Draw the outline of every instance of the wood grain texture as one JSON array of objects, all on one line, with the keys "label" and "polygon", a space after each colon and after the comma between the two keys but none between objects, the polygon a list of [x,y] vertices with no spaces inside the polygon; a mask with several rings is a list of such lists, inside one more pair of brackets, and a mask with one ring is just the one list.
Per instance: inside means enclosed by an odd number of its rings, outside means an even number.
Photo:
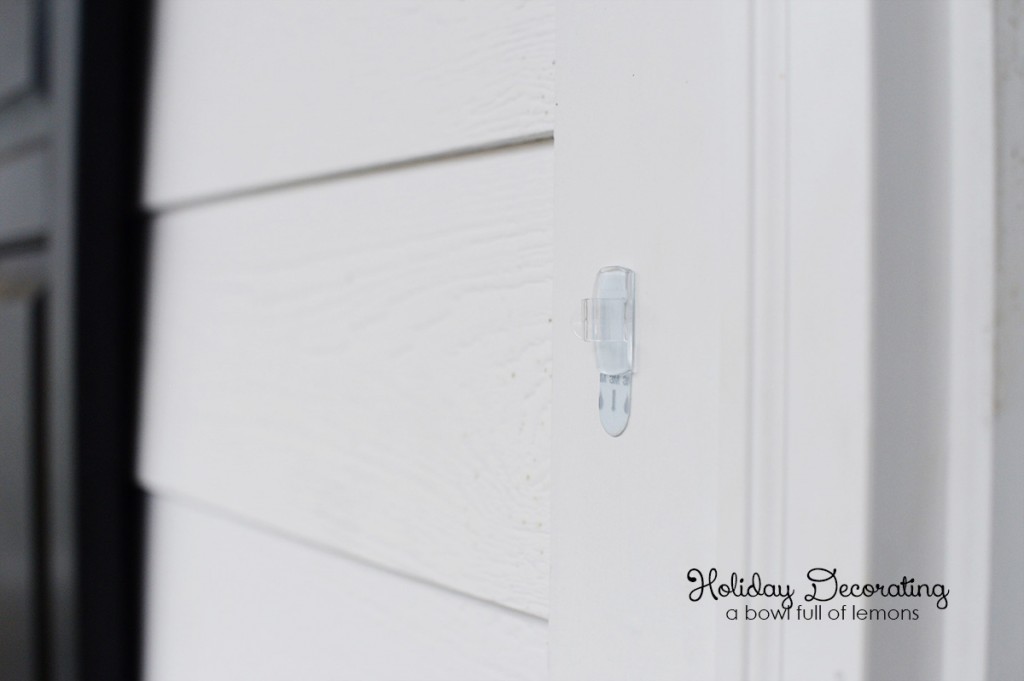
[{"label": "wood grain texture", "polygon": [[495,143],[550,135],[553,128],[553,7],[548,0],[480,2],[429,2],[221,0],[206,2],[163,0],[158,3],[154,65],[152,77],[145,200],[152,207],[232,191]]},{"label": "wood grain texture", "polygon": [[371,681],[375,680],[524,681],[546,679],[546,623],[535,618],[462,596],[242,525],[185,504],[153,497],[149,504],[145,624],[144,677],[147,681],[221,681],[228,678],[250,681]]},{"label": "wood grain texture", "polygon": [[547,613],[552,205],[552,146],[542,143],[303,187],[162,215],[154,228],[140,477],[148,487],[201,499],[273,528],[486,599],[541,616]]}]

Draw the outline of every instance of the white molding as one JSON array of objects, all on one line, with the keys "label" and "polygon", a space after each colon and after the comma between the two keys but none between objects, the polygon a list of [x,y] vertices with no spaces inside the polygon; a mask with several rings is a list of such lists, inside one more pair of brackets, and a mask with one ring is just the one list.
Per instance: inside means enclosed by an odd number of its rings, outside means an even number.
[{"label": "white molding", "polygon": [[[751,110],[752,198],[750,258],[753,302],[751,332],[747,342],[751,359],[750,391],[751,395],[749,475],[751,480],[748,506],[750,555],[747,572],[757,571],[768,580],[780,580],[785,571],[785,505],[788,288],[789,119],[789,52],[788,1],[782,0],[752,1],[752,97]],[[758,681],[781,681],[783,622],[760,622],[747,626],[749,637],[745,678]]]},{"label": "white molding", "polygon": [[995,82],[997,234],[996,242],[995,384],[993,388],[993,470],[991,559],[987,663],[988,679],[1024,678],[1024,581],[1020,577],[1024,562],[1024,501],[1024,405],[1024,306],[1021,299],[1024,283],[1024,167],[1020,153],[1024,146],[1024,20],[1024,3],[1020,0],[998,0],[994,5],[995,63],[993,78]]},{"label": "white molding", "polygon": [[950,249],[949,402],[948,459],[946,471],[945,578],[955,600],[943,619],[942,656],[942,680],[985,679],[988,632],[990,553],[992,511],[995,285],[995,95],[993,7],[989,2],[950,1],[949,5],[950,47]]},{"label": "white molding", "polygon": [[[872,95],[870,2],[857,0],[831,3],[561,3],[558,9],[559,115],[556,125],[555,345],[551,666],[553,678],[792,679],[863,675],[864,626],[831,627],[750,625],[724,621],[726,604],[689,603],[676,592],[696,557],[727,571],[753,570],[796,583],[820,561],[830,561],[851,575],[864,575],[868,545],[872,202]],[[568,320],[598,267],[615,262],[636,269],[638,286],[637,339],[638,366],[632,422],[624,437],[612,442],[594,427],[592,357],[568,332]],[[716,234],[716,268],[709,272],[707,234]],[[704,386],[709,362],[718,380]],[[701,76],[713,70],[714,87]],[[699,446],[709,436],[717,449]]]},{"label": "white molding", "polygon": [[[867,562],[871,336],[873,189],[871,33],[871,3],[867,0],[839,2],[793,2],[789,3],[787,273],[785,450],[785,581],[805,585],[807,570],[816,567],[836,568],[851,579],[863,578]],[[783,633],[782,679],[861,678],[863,666],[864,624],[850,621],[842,625],[790,622]]]},{"label": "white molding", "polygon": [[[726,678],[743,664],[721,646],[738,634],[719,603],[688,601],[687,569],[745,565],[746,457],[745,436],[722,431],[732,423],[745,430],[749,277],[750,83],[749,6],[712,0],[703,2],[629,3],[562,2],[557,6],[558,116],[556,123],[556,210],[554,288],[554,375],[552,483],[551,676],[555,680],[692,679]],[[616,263],[636,270],[636,366],[630,425],[622,436],[613,440],[600,428],[596,409],[597,377],[592,349],[574,337],[569,324],[580,298],[587,297],[598,268]]]}]

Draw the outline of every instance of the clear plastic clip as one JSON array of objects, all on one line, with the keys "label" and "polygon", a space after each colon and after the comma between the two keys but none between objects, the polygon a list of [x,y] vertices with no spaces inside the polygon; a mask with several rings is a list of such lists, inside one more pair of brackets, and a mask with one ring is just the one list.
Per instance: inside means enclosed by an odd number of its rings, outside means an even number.
[{"label": "clear plastic clip", "polygon": [[600,269],[596,278],[593,297],[582,301],[580,315],[574,330],[578,337],[594,344],[597,367],[599,374],[599,397],[598,404],[601,423],[608,435],[619,436],[625,429],[630,416],[634,347],[634,271],[623,267],[614,266]]},{"label": "clear plastic clip", "polygon": [[627,341],[626,308],[626,299],[610,299],[588,298],[581,301],[580,323],[575,330],[577,336],[588,342]]}]

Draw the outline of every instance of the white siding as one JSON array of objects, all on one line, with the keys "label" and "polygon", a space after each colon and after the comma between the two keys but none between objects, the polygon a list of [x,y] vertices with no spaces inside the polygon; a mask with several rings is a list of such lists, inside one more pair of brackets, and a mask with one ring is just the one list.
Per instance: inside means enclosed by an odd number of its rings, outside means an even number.
[{"label": "white siding", "polygon": [[144,201],[153,216],[139,477],[153,500],[147,586],[146,676],[150,681],[221,679],[533,679],[545,676],[550,432],[554,17],[551,1],[438,2],[387,1],[161,0],[156,7]]},{"label": "white siding", "polygon": [[550,137],[553,124],[553,8],[551,2],[507,0],[482,2],[416,1],[252,0],[165,0],[157,4],[145,195],[149,206],[162,206],[205,196],[403,160],[527,138]]},{"label": "white siding", "polygon": [[541,620],[400,577],[343,557],[327,553],[178,502],[157,499],[150,502],[147,573],[151,596],[146,613],[145,677],[151,681],[371,681],[383,679],[417,679],[439,681],[536,681],[546,677],[546,624]]},{"label": "white siding", "polygon": [[547,610],[552,158],[550,142],[319,184],[169,213],[155,224],[141,472],[148,487],[198,498],[275,528],[480,597],[543,616]]}]

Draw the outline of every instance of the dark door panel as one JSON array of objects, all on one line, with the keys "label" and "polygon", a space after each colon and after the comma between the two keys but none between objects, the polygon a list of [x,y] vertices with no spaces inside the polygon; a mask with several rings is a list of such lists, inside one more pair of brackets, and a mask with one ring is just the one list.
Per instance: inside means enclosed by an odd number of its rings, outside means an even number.
[{"label": "dark door panel", "polygon": [[39,369],[36,359],[39,345],[38,300],[34,292],[5,293],[0,286],[0,678],[12,681],[31,681],[39,677],[39,633],[41,549],[39,541],[39,469],[42,458],[39,449]]}]

